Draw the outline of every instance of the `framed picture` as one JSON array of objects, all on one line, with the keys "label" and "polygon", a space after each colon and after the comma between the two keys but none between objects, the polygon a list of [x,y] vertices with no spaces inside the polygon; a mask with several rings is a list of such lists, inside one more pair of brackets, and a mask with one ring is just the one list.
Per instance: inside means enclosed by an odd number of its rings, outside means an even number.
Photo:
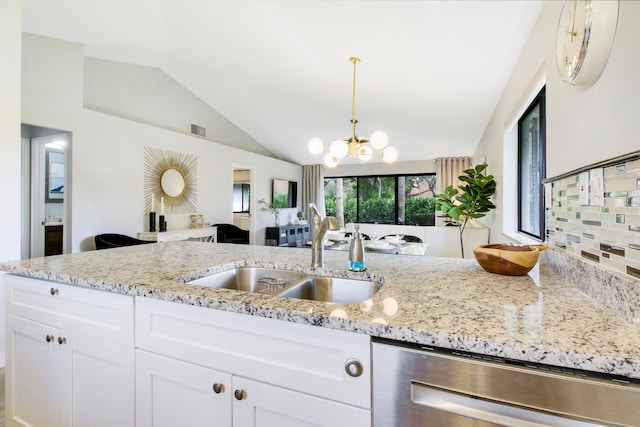
[{"label": "framed picture", "polygon": [[48,203],[62,203],[64,199],[64,186],[65,182],[64,173],[64,152],[59,150],[47,149],[46,152],[45,181],[45,201]]}]

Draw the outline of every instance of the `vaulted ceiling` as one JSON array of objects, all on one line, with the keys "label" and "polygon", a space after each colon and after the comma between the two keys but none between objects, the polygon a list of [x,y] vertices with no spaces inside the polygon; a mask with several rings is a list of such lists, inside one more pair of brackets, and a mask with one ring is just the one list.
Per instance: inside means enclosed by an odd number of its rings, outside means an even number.
[{"label": "vaulted ceiling", "polygon": [[355,55],[362,60],[357,69],[356,114],[358,136],[369,137],[374,130],[384,130],[399,153],[399,162],[445,156],[472,155],[477,145],[523,47],[543,7],[543,1],[510,0],[468,1],[190,0],[23,0],[23,31],[85,44],[85,56],[159,67],[279,157],[300,164],[321,163],[321,156],[312,156],[306,149],[309,138],[320,137],[326,142],[350,137],[353,67],[348,58]]}]

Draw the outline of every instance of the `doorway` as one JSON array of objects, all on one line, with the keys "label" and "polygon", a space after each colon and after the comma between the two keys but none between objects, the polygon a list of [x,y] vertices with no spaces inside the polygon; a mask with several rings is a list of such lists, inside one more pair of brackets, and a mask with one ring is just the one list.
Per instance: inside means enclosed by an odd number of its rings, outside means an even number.
[{"label": "doorway", "polygon": [[233,224],[242,229],[249,231],[249,239],[251,245],[254,241],[252,207],[255,202],[252,191],[253,185],[253,178],[254,174],[253,169],[244,166],[234,165],[233,170],[233,186],[232,190],[233,208]]},{"label": "doorway", "polygon": [[22,219],[21,254],[22,259],[68,253],[70,244],[71,216],[70,195],[71,185],[70,172],[70,152],[71,134],[67,131],[22,124],[22,177],[21,181],[22,199],[21,215]]}]

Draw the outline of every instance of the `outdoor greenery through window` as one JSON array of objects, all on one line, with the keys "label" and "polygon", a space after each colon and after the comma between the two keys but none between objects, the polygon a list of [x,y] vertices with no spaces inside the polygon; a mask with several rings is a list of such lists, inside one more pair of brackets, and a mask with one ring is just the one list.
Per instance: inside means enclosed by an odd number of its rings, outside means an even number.
[{"label": "outdoor greenery through window", "polygon": [[525,112],[518,122],[518,197],[519,201],[518,210],[518,230],[543,241],[544,222],[543,189],[542,181],[546,176],[545,157],[545,89],[543,88]]},{"label": "outdoor greenery through window", "polygon": [[419,175],[393,175],[325,178],[324,183],[326,211],[327,215],[334,216],[343,224],[350,223],[378,223],[382,224],[435,225],[435,206],[436,174],[421,174]]}]

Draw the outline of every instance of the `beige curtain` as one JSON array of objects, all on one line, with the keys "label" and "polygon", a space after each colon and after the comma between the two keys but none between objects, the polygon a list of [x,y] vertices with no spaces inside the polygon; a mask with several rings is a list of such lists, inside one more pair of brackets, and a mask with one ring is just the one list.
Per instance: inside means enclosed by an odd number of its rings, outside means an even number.
[{"label": "beige curtain", "polygon": [[324,165],[319,164],[317,165],[305,165],[302,169],[302,206],[300,210],[304,212],[306,219],[310,219],[310,212],[308,207],[309,203],[315,203],[319,213],[323,217],[326,215],[324,197]]},{"label": "beige curtain", "polygon": [[448,157],[446,158],[440,158],[436,159],[437,173],[437,194],[442,193],[447,186],[452,185],[457,188],[460,183],[458,177],[462,174],[465,169],[469,169],[471,166],[471,157]]}]

